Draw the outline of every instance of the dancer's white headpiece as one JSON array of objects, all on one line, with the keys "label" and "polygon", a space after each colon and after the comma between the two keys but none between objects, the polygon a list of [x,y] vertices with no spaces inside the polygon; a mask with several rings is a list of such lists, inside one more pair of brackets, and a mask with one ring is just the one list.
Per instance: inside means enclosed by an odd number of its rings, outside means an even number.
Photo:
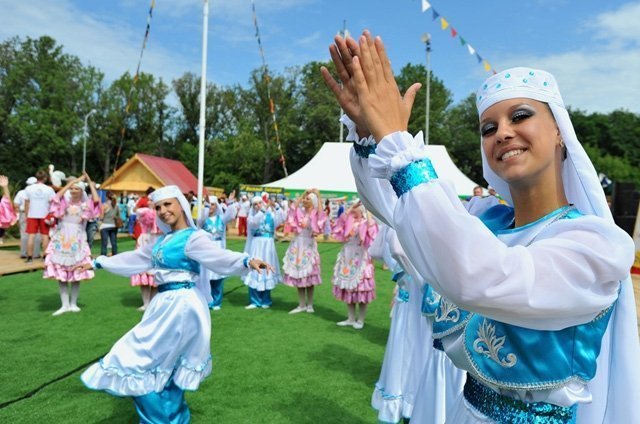
[{"label": "dancer's white headpiece", "polygon": [[[190,205],[178,186],[172,185],[167,186],[155,190],[148,196],[153,203],[172,198],[176,198],[179,202],[185,214],[185,217],[187,221],[187,225],[196,229],[196,226],[191,215],[191,210]],[[170,226],[161,221],[157,216],[156,221],[158,226],[164,234],[171,232]]]}]

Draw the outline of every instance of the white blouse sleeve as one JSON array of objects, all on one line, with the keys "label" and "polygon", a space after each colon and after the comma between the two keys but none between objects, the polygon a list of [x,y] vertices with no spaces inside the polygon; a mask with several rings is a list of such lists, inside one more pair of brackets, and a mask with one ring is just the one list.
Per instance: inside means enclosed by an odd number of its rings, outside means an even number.
[{"label": "white blouse sleeve", "polygon": [[[401,195],[396,205],[393,217],[393,225],[403,249],[420,274],[443,296],[463,308],[504,322],[535,329],[554,330],[587,322],[616,300],[620,281],[626,275],[633,261],[633,241],[622,230],[600,218],[592,216],[560,220],[542,231],[530,246],[517,245],[509,247],[500,240],[477,218],[469,214],[459,200],[454,187],[443,180],[434,179],[418,185]],[[375,160],[370,162],[373,176],[388,178],[414,160],[421,160],[411,152],[412,137],[407,133],[398,132],[384,138],[376,150]]]},{"label": "white blouse sleeve", "polygon": [[236,217],[238,210],[237,202],[231,203],[233,204],[228,205],[226,210],[223,214],[222,221],[226,224],[234,220]]},{"label": "white blouse sleeve", "polygon": [[185,248],[185,254],[190,258],[198,262],[206,268],[219,274],[232,275],[243,275],[249,270],[245,264],[249,258],[247,254],[220,248],[218,244],[212,240],[211,236],[203,230],[199,230],[190,237]]},{"label": "white blouse sleeve", "polygon": [[151,255],[154,244],[150,243],[143,246],[133,251],[124,252],[110,257],[104,256],[100,256],[95,259],[95,264],[97,264],[97,268],[102,268],[114,274],[127,277],[147,271],[152,268]]}]

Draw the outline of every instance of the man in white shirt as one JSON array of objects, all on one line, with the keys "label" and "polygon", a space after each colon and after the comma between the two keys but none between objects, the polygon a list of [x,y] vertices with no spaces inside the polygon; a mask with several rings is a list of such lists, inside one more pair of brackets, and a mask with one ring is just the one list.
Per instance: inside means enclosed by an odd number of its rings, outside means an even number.
[{"label": "man in white shirt", "polygon": [[55,194],[54,190],[50,187],[44,184],[47,178],[47,173],[41,170],[36,173],[37,182],[29,186],[25,189],[25,195],[26,199],[24,208],[27,216],[26,223],[26,233],[28,234],[27,247],[27,256],[26,263],[32,262],[34,247],[35,236],[39,233],[42,239],[42,253],[46,252],[46,248],[49,241],[49,228],[45,222],[45,219],[49,212],[50,203]]},{"label": "man in white shirt", "polygon": [[247,237],[247,218],[251,205],[246,195],[244,193],[238,203],[238,235]]},{"label": "man in white shirt", "polygon": [[[13,201],[14,205],[14,209],[18,212],[19,218],[20,239],[21,243],[20,258],[27,258],[27,247],[28,235],[26,232],[26,218],[25,205],[26,197],[25,188],[16,193]],[[41,242],[39,234],[36,235],[34,250],[34,256],[37,257],[40,255],[40,248],[39,243]],[[26,185],[29,186],[34,184],[37,182],[36,178],[32,176],[26,180]]]}]

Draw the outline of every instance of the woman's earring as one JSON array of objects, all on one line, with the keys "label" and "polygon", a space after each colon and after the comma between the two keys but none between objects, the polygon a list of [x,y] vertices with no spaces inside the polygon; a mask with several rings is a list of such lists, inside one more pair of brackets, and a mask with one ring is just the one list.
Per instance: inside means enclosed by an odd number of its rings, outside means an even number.
[{"label": "woman's earring", "polygon": [[560,138],[560,142],[559,144],[561,148],[564,148],[565,146],[564,142],[562,138]]}]

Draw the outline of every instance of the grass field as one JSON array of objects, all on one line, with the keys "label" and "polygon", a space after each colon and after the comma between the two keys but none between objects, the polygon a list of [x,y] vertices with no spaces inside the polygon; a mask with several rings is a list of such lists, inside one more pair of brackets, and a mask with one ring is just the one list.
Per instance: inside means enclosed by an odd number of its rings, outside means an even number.
[{"label": "grass field", "polygon": [[[340,328],[335,323],[346,318],[346,306],[331,296],[331,274],[340,243],[320,243],[319,248],[322,260],[323,283],[316,291],[315,314],[287,315],[288,311],[297,305],[296,289],[284,286],[277,287],[272,294],[274,305],[270,310],[245,310],[247,290],[237,277],[227,279],[222,311],[212,313],[212,343],[213,371],[196,392],[186,394],[191,409],[194,423],[376,423],[376,413],[370,406],[370,395],[379,373],[389,327],[389,309],[392,293],[391,275],[376,264],[377,299],[371,304],[364,329]],[[79,302],[82,312],[51,317],[60,304],[56,282],[41,279],[41,271],[0,277],[0,359],[1,363],[0,390],[0,423],[135,423],[138,419],[131,399],[115,397],[86,389],[78,377],[89,364],[105,354],[116,340],[139,321],[142,313],[135,310],[141,304],[139,291],[129,285],[128,279],[98,271],[95,279],[81,286]],[[230,239],[228,246],[231,250],[242,251],[243,241]],[[133,242],[120,240],[120,250],[133,249]],[[276,243],[281,258],[288,243]],[[21,398],[41,387],[34,395]]]}]

